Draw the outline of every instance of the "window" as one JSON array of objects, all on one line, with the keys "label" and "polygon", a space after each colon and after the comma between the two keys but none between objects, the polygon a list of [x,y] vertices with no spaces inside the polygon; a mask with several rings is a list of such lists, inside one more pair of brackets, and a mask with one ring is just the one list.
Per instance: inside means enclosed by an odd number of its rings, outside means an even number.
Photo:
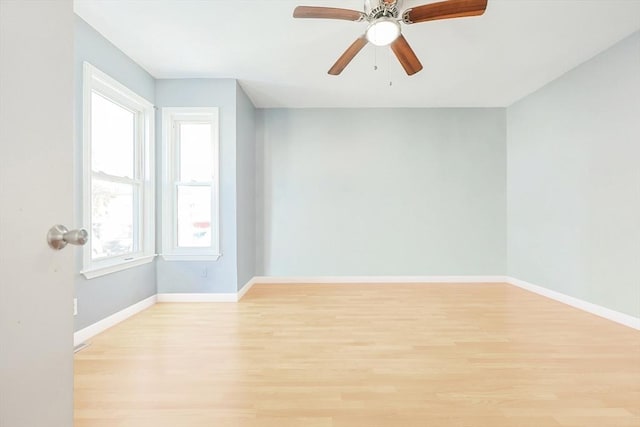
[{"label": "window", "polygon": [[83,147],[84,151],[83,174],[83,220],[90,233],[89,243],[84,247],[82,272],[88,279],[152,261],[155,250],[154,234],[153,139],[154,114],[152,104],[89,64],[85,62],[83,89]]},{"label": "window", "polygon": [[165,108],[162,115],[163,121],[163,225],[162,229],[163,241],[162,255],[166,260],[217,260],[219,255],[218,166],[218,108]]}]

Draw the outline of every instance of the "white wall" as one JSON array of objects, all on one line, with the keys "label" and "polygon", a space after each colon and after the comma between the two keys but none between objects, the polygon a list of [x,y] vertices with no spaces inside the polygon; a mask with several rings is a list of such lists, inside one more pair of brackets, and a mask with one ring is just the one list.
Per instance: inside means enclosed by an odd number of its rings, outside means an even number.
[{"label": "white wall", "polygon": [[505,113],[503,109],[318,109],[299,110],[258,110],[258,264],[265,275],[499,275],[506,273],[505,238],[505,168],[506,164]]},{"label": "white wall", "polygon": [[630,37],[508,108],[508,271],[510,276],[640,318],[640,32]]}]

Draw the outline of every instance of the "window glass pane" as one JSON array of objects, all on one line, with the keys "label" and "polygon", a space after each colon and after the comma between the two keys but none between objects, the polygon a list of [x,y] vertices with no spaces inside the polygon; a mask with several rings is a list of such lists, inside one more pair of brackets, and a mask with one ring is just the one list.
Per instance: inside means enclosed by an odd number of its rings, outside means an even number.
[{"label": "window glass pane", "polygon": [[96,179],[92,179],[92,228],[91,233],[92,259],[121,255],[133,252],[134,220],[134,185],[117,183]]},{"label": "window glass pane", "polygon": [[211,186],[193,186],[179,185],[177,191],[178,200],[177,213],[178,220],[177,223],[178,247],[206,247],[211,246]]},{"label": "window glass pane", "polygon": [[91,101],[91,147],[92,153],[91,158],[93,171],[99,171],[116,176],[134,178],[134,162],[135,114],[95,92],[92,92]]},{"label": "window glass pane", "polygon": [[211,181],[213,168],[213,158],[211,138],[211,124],[205,123],[180,123],[180,151],[179,155],[180,161],[180,175],[179,180],[184,181]]}]

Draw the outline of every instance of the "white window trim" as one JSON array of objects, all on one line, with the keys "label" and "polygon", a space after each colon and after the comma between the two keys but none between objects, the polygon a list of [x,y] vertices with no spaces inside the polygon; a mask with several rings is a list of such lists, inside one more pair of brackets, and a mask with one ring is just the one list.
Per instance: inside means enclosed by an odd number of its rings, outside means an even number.
[{"label": "white window trim", "polygon": [[[171,261],[217,261],[222,255],[220,251],[220,226],[219,194],[220,182],[219,175],[220,171],[219,152],[219,109],[215,107],[171,107],[162,109],[162,164],[163,174],[162,229],[162,258]],[[204,119],[212,122],[213,152],[213,163],[215,170],[212,178],[211,219],[211,246],[202,248],[178,248],[175,241],[176,230],[175,232],[176,222],[175,217],[177,204],[175,187],[177,158],[174,145],[174,130],[173,125],[176,120]]]},{"label": "white window trim", "polygon": [[83,267],[81,274],[90,279],[152,262],[155,256],[155,153],[154,148],[155,138],[154,134],[155,118],[154,107],[152,103],[135,93],[111,77],[85,61],[83,67],[83,197],[82,208],[85,227],[91,230],[92,226],[91,209],[91,184],[92,174],[91,151],[91,96],[92,90],[97,89],[111,98],[126,105],[135,105],[137,110],[144,118],[144,130],[143,145],[140,149],[142,155],[141,172],[143,201],[141,214],[142,224],[140,248],[137,252],[95,261],[91,259],[91,242],[83,247]]}]

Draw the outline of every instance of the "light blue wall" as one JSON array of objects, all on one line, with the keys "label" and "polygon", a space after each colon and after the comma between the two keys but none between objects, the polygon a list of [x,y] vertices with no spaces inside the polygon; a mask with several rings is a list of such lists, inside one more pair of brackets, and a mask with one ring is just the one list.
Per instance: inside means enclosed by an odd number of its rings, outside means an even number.
[{"label": "light blue wall", "polygon": [[504,109],[318,109],[299,110],[271,109],[258,111],[258,212],[261,229],[259,235],[259,263],[266,275],[499,275],[506,273],[505,198],[506,149]]},{"label": "light blue wall", "polygon": [[640,32],[635,34],[510,107],[508,113],[508,271],[511,276],[621,312],[640,317]]},{"label": "light blue wall", "polygon": [[[156,122],[157,202],[156,224],[162,224],[160,208],[163,195],[161,188],[161,107],[220,107],[220,210],[221,258],[214,262],[180,262],[157,259],[155,263],[89,280],[77,276],[76,292],[80,311],[76,319],[76,331],[156,293],[177,292],[217,293],[236,292],[238,288],[238,276],[242,276],[242,286],[255,272],[255,147],[255,108],[234,79],[208,79],[156,80],[82,20],[76,16],[75,42],[76,60],[76,165],[76,195],[82,194],[82,139],[82,62],[88,61],[157,106]],[[157,230],[157,252],[161,253],[161,230]],[[77,202],[76,217],[81,218],[81,203]],[[236,197],[236,180],[240,188],[240,196]],[[236,107],[240,118],[236,122]],[[78,271],[82,257],[78,256]]]},{"label": "light blue wall", "polygon": [[[158,260],[154,263],[88,281],[77,275],[76,292],[79,302],[76,331],[158,292],[233,293],[256,275],[509,275],[639,317],[640,311],[640,142],[640,32],[505,110],[501,109],[359,109],[256,110],[235,79],[156,80],[76,16],[75,31],[76,106],[76,164],[82,165],[82,63],[86,60],[160,107],[220,107],[221,201],[221,258],[215,262],[182,262]],[[160,168],[161,114],[156,115],[158,182],[162,172]],[[81,166],[76,169],[75,194],[81,194]],[[82,218],[80,202],[75,216]],[[163,193],[158,188],[158,207]]]},{"label": "light blue wall", "polygon": [[[158,109],[156,117],[156,133],[158,141],[162,141],[161,111],[162,107],[218,107],[220,120],[220,244],[222,256],[218,261],[165,261],[160,256],[156,263],[157,269],[157,285],[159,293],[228,293],[237,291],[237,253],[236,182],[236,81],[232,79],[167,79],[156,81],[156,105]],[[158,178],[162,173],[160,161],[157,164]],[[159,205],[164,194],[159,191],[157,199]],[[157,234],[157,240],[161,243],[161,235]]]},{"label": "light blue wall", "polygon": [[243,287],[256,273],[256,158],[256,133],[255,120],[256,110],[251,101],[241,87],[237,84],[237,119],[236,123],[237,165],[237,238],[238,288]]},{"label": "light blue wall", "polygon": [[[75,191],[77,203],[75,207],[76,226],[82,223],[82,204],[80,195],[82,194],[82,126],[83,122],[82,103],[83,62],[87,61],[149,101],[154,103],[154,93],[155,79],[81,19],[75,15],[75,65],[75,106],[75,165]],[[79,330],[156,293],[156,276],[154,264],[147,264],[139,267],[89,280],[78,274],[75,281],[76,293],[78,300],[78,314],[75,318],[75,330]],[[82,264],[81,251],[78,250],[76,271],[80,271]]]}]

